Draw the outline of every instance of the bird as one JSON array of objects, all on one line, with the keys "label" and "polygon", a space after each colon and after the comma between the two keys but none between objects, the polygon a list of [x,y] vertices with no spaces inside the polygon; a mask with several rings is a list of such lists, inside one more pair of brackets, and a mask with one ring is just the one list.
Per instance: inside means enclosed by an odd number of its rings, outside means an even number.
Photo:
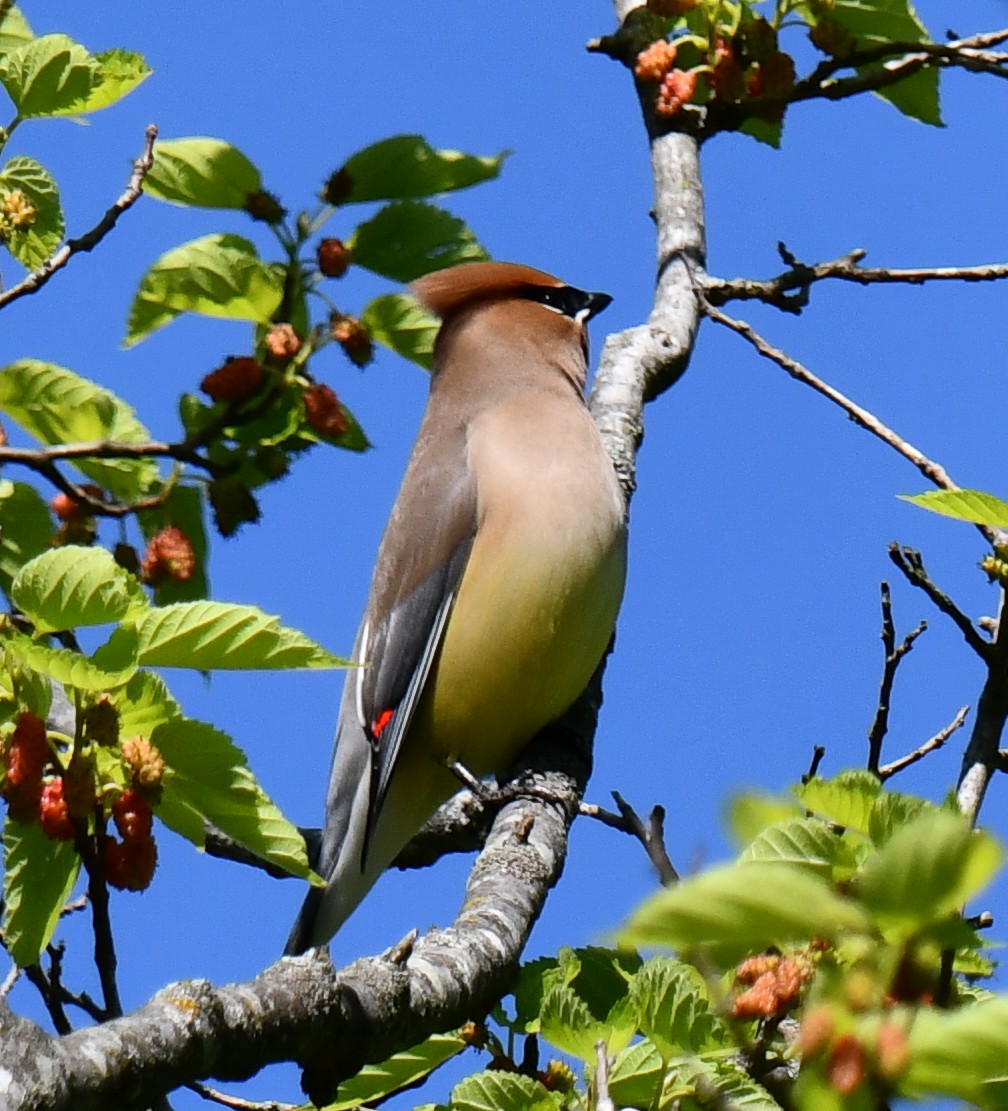
[{"label": "bird", "polygon": [[286,944],[290,955],[327,943],[425,820],[462,786],[453,766],[477,778],[502,773],[541,729],[563,714],[584,690],[610,643],[624,589],[627,539],[625,498],[585,399],[588,358],[587,322],[611,302],[609,294],[581,291],[542,271],[515,262],[469,262],[429,273],[412,284],[413,297],[442,321],[435,341],[428,403],[382,542],[342,693],[317,869],[327,886],[310,889]]}]

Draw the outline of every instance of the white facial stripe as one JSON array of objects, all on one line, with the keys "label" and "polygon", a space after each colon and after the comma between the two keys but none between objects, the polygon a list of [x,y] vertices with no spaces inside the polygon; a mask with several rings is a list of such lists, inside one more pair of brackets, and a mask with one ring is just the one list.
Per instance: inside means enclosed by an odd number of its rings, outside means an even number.
[{"label": "white facial stripe", "polygon": [[360,648],[357,662],[358,666],[355,684],[355,704],[357,716],[362,729],[366,731],[368,727],[363,708],[363,685],[365,673],[365,666],[369,636],[369,623],[365,622],[361,636]]}]

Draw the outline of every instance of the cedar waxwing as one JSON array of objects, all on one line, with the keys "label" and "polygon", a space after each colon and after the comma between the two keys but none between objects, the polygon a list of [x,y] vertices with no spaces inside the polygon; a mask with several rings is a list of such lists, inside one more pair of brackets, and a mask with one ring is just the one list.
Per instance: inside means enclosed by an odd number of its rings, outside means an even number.
[{"label": "cedar waxwing", "polygon": [[514,264],[479,261],[429,274],[413,284],[416,299],[443,319],[435,346],[428,406],[380,548],[363,619],[343,690],[318,869],[328,886],[310,890],[286,946],[289,954],[327,942],[426,819],[461,787],[448,765],[457,761],[476,776],[505,771],[538,731],[562,714],[585,688],[609,642],[623,591],[626,553],[625,506],[617,478],[585,402],[588,319],[610,303],[609,295],[579,291],[540,271]]}]

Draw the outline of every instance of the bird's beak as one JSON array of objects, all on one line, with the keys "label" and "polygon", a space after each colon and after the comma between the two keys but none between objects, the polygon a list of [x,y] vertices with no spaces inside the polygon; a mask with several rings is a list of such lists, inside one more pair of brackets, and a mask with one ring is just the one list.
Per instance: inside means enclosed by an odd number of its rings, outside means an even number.
[{"label": "bird's beak", "polygon": [[611,295],[603,292],[590,292],[586,298],[585,307],[580,315],[583,322],[587,322],[610,305],[613,299]]}]

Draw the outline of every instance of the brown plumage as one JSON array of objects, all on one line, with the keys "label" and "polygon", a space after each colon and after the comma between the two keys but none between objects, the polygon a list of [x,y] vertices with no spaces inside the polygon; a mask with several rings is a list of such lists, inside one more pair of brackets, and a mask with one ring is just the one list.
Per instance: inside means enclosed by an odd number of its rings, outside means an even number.
[{"label": "brown plumage", "polygon": [[478,776],[505,769],[539,730],[563,712],[583,689],[608,644],[622,592],[625,567],[625,508],[613,470],[584,401],[587,347],[584,322],[609,302],[607,295],[583,293],[536,269],[505,263],[474,263],[430,274],[413,285],[416,298],[441,317],[428,405],[381,547],[354,655],[366,665],[348,673],[341,705],[319,869],[328,888],[310,892],[287,946],[290,953],[327,941],[419,826],[459,786],[446,764],[457,759]]}]

